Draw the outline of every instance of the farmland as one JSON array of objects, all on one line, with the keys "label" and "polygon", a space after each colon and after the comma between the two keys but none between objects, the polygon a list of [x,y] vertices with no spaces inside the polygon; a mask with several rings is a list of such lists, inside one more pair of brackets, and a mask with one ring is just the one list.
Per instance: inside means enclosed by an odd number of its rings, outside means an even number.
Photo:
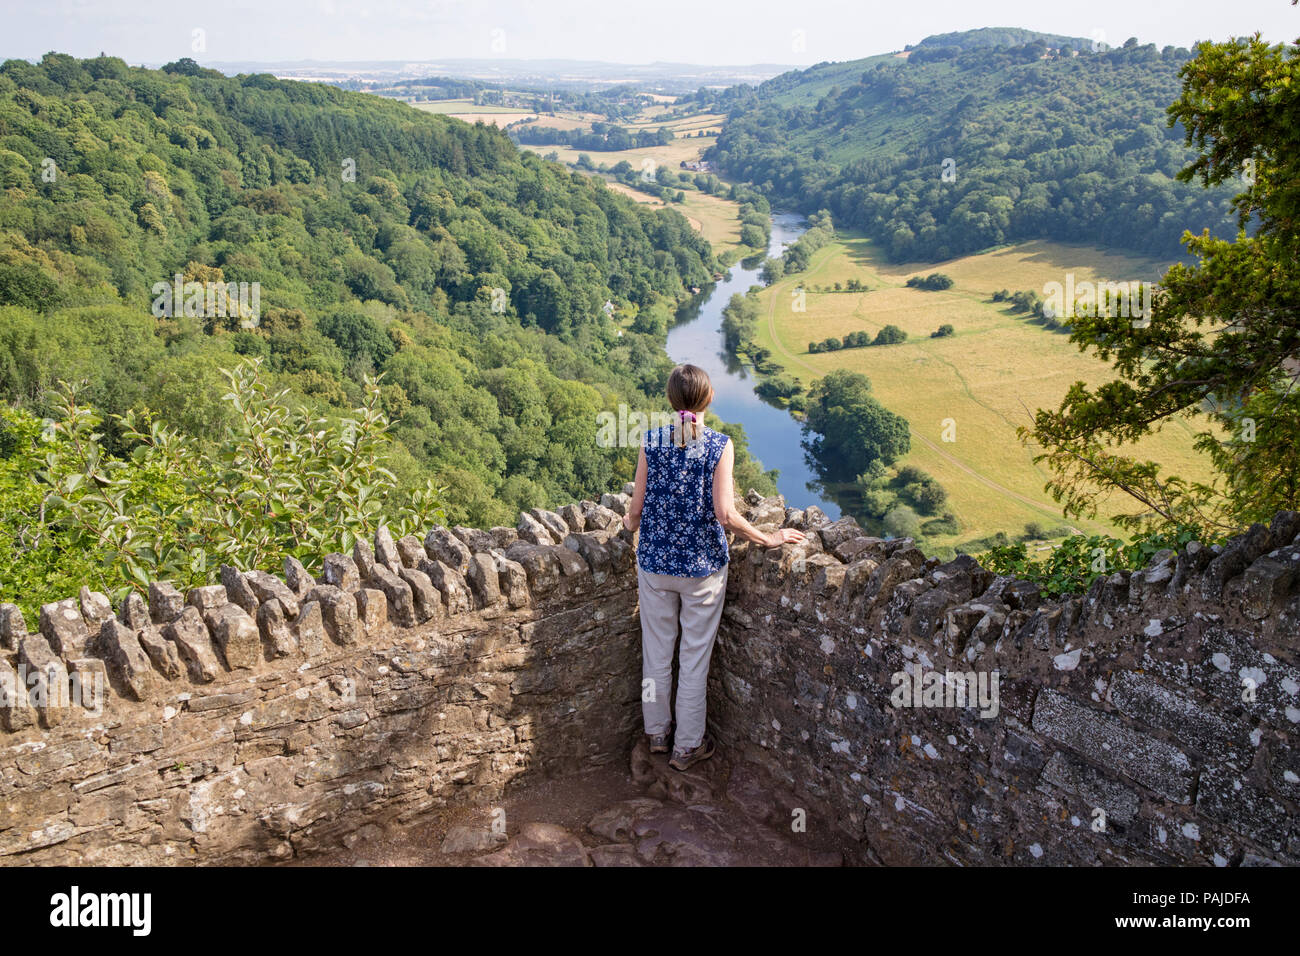
[{"label": "farmland", "polygon": [[[1046,329],[1032,317],[990,300],[995,290],[1035,290],[1072,272],[1077,280],[1157,279],[1163,264],[1056,242],[1036,241],[938,263],[890,265],[867,238],[842,237],[814,254],[807,272],[785,278],[763,292],[757,344],[772,351],[774,360],[806,385],[837,367],[867,374],[879,401],[909,422],[913,447],[905,461],[934,475],[946,489],[960,532],[933,538],[934,545],[956,545],[1000,531],[1018,536],[1029,521],[1050,527],[1061,526],[1060,509],[1043,489],[1048,473],[1032,461],[1033,451],[1018,440],[1016,431],[1040,407],[1055,408],[1072,382],[1098,383],[1109,376],[1108,366],[1070,344],[1068,335]],[[1192,449],[1193,427],[1180,419],[1139,446],[1145,456],[1187,479],[1209,478],[1204,462]],[[808,344],[862,329],[873,335],[888,323],[907,332],[906,343],[809,354]],[[940,292],[906,287],[907,278],[937,271],[952,277],[953,287]],[[1080,531],[1115,532],[1109,520],[1072,522]],[[857,278],[867,286],[867,292],[818,291]],[[806,312],[793,311],[795,290],[805,288]],[[951,336],[931,339],[931,334],[945,322],[955,329]],[[1101,517],[1131,503],[1116,498]]]}]

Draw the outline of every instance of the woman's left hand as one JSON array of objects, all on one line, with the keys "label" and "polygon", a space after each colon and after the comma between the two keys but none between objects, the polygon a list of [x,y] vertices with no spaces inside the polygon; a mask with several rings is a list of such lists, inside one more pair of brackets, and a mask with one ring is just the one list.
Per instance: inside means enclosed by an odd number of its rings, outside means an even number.
[{"label": "woman's left hand", "polygon": [[635,531],[636,529],[636,524],[633,520],[632,515],[629,513],[623,516],[622,521],[624,528],[630,532]]}]

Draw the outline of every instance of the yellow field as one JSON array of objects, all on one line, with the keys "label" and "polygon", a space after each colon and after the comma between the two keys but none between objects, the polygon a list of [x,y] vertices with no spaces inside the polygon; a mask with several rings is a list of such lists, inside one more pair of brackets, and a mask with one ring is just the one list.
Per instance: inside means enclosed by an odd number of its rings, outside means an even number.
[{"label": "yellow field", "polygon": [[594,163],[613,166],[626,159],[637,170],[644,168],[644,159],[651,159],[657,165],[665,165],[676,171],[682,161],[694,160],[717,139],[715,135],[702,137],[676,138],[666,145],[642,149],[602,152],[572,149],[566,146],[521,144],[524,148],[545,156],[554,153],[558,154],[559,161],[569,165],[576,163],[579,155],[585,151]]},{"label": "yellow field", "polygon": [[495,114],[514,113],[524,115],[534,115],[527,111],[522,111],[515,107],[488,105],[477,105],[468,98],[410,102],[409,105],[426,112],[454,115],[465,114]]},{"label": "yellow field", "polygon": [[[684,190],[685,202],[670,205],[685,214],[692,226],[713,245],[717,254],[721,255],[733,249],[749,250],[739,244],[740,224],[738,217],[738,204],[725,199],[691,190]],[[667,205],[657,198],[613,180],[607,180],[606,186],[639,202],[655,206]]]},{"label": "yellow field", "polygon": [[668,128],[678,137],[683,137],[687,133],[693,134],[703,129],[715,133],[719,132],[726,118],[725,114],[692,114],[664,122],[652,119],[662,110],[646,110],[633,122],[626,124],[626,128],[633,130]]},{"label": "yellow field", "polygon": [[[681,162],[696,160],[716,140],[716,135],[683,137],[680,133],[705,128],[717,129],[724,116],[711,114],[695,114],[665,124],[680,136],[666,146],[613,152],[585,151],[593,163],[612,167],[624,160],[641,170],[646,159],[679,171]],[[748,248],[739,244],[740,227],[737,203],[685,188],[685,203],[672,205],[678,208],[728,262],[742,254],[748,254]],[[554,153],[560,162],[573,167],[582,151],[554,145],[525,145],[521,147],[544,156]],[[665,204],[656,198],[609,179],[607,186],[640,202],[657,206]],[[645,109],[638,123],[626,124],[628,128],[658,128],[658,124],[647,122],[645,118],[662,108]],[[565,114],[553,126],[567,120],[578,126],[590,121],[579,114]]]},{"label": "yellow field", "polygon": [[[835,368],[845,368],[868,375],[878,400],[910,423],[913,448],[906,461],[934,475],[949,492],[949,506],[963,529],[959,535],[935,539],[935,545],[952,545],[999,531],[1019,535],[1030,520],[1054,527],[1063,524],[1059,508],[1042,489],[1049,474],[1032,460],[1033,451],[1021,444],[1014,432],[1039,408],[1056,408],[1071,383],[1081,380],[1093,385],[1111,378],[1109,366],[1071,345],[1066,334],[1047,330],[989,300],[996,289],[1043,291],[1044,284],[1073,272],[1076,280],[1156,280],[1164,270],[1161,263],[1108,254],[1092,248],[1037,241],[940,263],[893,265],[882,262],[869,240],[852,238],[834,242],[815,254],[807,272],[785,279],[764,291],[758,342],[772,351],[775,360],[806,385]],[[1210,477],[1205,461],[1192,450],[1192,428],[1180,420],[1138,446],[1136,453],[1187,479]],[[873,336],[884,324],[896,324],[910,336],[904,344],[809,354],[807,343],[865,328]],[[794,312],[791,297],[797,287],[829,287],[852,278],[863,280],[871,291],[860,293],[806,293],[806,312]],[[905,288],[906,278],[938,271],[954,279],[953,288],[939,292]],[[1116,533],[1109,520],[1072,522],[1080,531]],[[946,322],[956,328],[952,337],[932,339],[930,333]],[[1134,509],[1121,495],[1102,514]],[[943,441],[947,419],[955,426],[955,442]]]}]

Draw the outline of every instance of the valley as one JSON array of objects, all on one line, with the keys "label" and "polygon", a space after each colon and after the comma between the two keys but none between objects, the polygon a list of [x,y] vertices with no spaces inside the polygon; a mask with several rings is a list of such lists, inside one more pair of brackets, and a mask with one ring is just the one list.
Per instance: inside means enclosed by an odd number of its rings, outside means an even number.
[{"label": "valley", "polygon": [[[757,340],[789,374],[807,384],[838,367],[867,374],[879,401],[909,422],[913,448],[904,461],[934,475],[949,493],[949,507],[961,526],[955,534],[926,535],[935,546],[959,546],[1001,531],[1014,538],[1032,521],[1050,530],[1067,524],[1089,533],[1117,533],[1111,521],[1062,520],[1059,507],[1042,488],[1048,476],[1015,434],[1039,407],[1054,408],[1073,381],[1099,382],[1109,378],[1109,366],[1071,344],[1067,334],[1046,329],[1032,317],[990,300],[995,290],[1036,290],[1072,271],[1078,279],[1158,278],[1163,264],[1086,247],[1037,240],[941,263],[885,263],[869,238],[845,236],[814,254],[809,270],[775,283],[761,294],[762,313]],[[1183,476],[1209,478],[1209,470],[1193,450],[1191,425],[1181,420],[1139,446],[1142,454]],[[907,332],[906,343],[809,354],[807,343],[864,329],[872,336],[889,323]],[[942,292],[907,288],[907,278],[937,271],[953,278],[953,287]],[[866,284],[868,292],[830,291],[854,278]],[[792,311],[792,295],[804,287],[806,312]],[[954,327],[954,335],[934,339],[930,335],[946,322]],[[945,421],[951,420],[953,441],[945,441]],[[1129,508],[1117,495],[1107,506]]]}]

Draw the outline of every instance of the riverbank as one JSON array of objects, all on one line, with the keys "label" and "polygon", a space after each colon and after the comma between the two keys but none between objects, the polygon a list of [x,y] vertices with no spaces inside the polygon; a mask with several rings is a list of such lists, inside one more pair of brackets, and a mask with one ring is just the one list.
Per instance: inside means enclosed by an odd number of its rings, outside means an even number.
[{"label": "riverbank", "polygon": [[[727,353],[721,331],[722,311],[731,296],[761,283],[759,266],[746,259],[732,267],[721,281],[704,290],[697,300],[680,311],[667,339],[667,352],[674,362],[697,364],[710,375],[716,394],[712,412],[725,422],[743,425],[751,456],[758,459],[764,468],[778,470],[777,488],[791,507],[805,508],[815,504],[833,518],[841,516],[840,504],[821,489],[802,449],[803,426],[784,409],[768,404],[753,391],[758,379],[753,369]],[[780,255],[784,245],[797,239],[805,229],[802,219],[795,214],[779,213],[772,216],[772,230],[767,256]]]},{"label": "riverbank", "polygon": [[[913,450],[899,462],[921,468],[943,485],[958,528],[948,534],[926,534],[926,547],[982,550],[980,543],[1000,532],[1015,540],[1027,534],[1026,528],[1063,533],[1072,527],[1090,534],[1118,534],[1116,526],[1107,519],[1063,521],[1060,508],[1043,489],[1049,476],[1016,434],[1038,408],[1055,408],[1073,381],[1101,382],[1110,374],[1109,365],[1077,350],[1066,334],[1052,331],[991,298],[995,290],[1035,290],[1072,272],[1078,280],[1160,275],[1159,264],[1088,247],[1037,241],[938,263],[893,264],[884,261],[868,238],[840,233],[834,242],[813,254],[806,271],[783,278],[759,293],[760,314],[754,341],[788,377],[799,377],[805,386],[838,368],[866,374],[878,401],[908,421]],[[1204,462],[1192,447],[1193,427],[1181,420],[1139,446],[1139,452],[1171,472],[1199,480],[1209,476]],[[908,334],[902,344],[811,353],[807,343],[863,331],[871,338],[886,325],[896,325]],[[938,271],[953,279],[953,287],[938,292],[906,287],[907,278]],[[1132,506],[1117,496],[1103,503],[1103,515]],[[802,288],[804,310],[796,313],[789,305]],[[954,327],[952,336],[931,337],[943,323]],[[862,291],[846,291],[853,280],[862,284]]]}]

